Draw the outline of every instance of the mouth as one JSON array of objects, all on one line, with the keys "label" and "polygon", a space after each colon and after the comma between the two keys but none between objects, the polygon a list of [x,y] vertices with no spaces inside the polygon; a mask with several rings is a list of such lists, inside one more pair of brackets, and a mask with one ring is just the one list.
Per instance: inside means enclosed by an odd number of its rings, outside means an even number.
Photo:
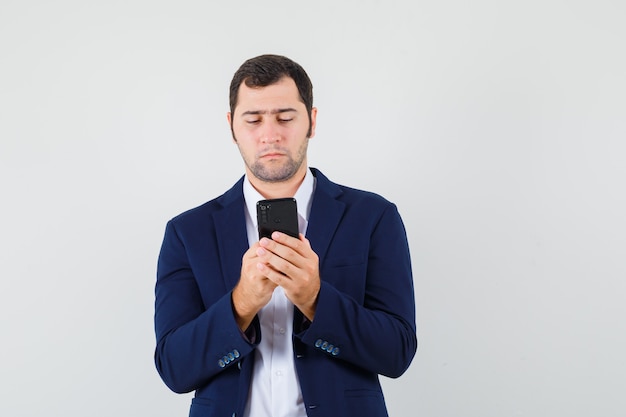
[{"label": "mouth", "polygon": [[259,159],[268,159],[277,158],[285,156],[285,153],[273,151],[272,152],[262,153],[259,157]]}]

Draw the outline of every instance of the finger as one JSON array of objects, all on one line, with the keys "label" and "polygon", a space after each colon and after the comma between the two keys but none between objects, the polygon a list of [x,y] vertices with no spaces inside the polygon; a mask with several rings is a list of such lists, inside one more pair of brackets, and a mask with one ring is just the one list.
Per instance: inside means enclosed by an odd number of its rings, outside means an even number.
[{"label": "finger", "polygon": [[256,253],[257,248],[259,247],[259,243],[255,242],[244,254],[242,258],[243,261],[253,259],[258,256]]},{"label": "finger", "polygon": [[292,279],[298,270],[293,264],[293,263],[274,253],[268,250],[267,251],[261,248],[257,251],[260,255],[258,264],[261,264],[267,268],[267,270],[263,269],[264,273],[268,272],[269,269],[279,274],[287,276]]},{"label": "finger", "polygon": [[282,273],[286,273],[290,266],[290,262],[286,260],[278,254],[275,253],[268,249],[267,250],[261,247],[256,250],[257,257],[256,261],[257,265],[261,264],[265,265]]},{"label": "finger", "polygon": [[279,256],[291,263],[296,269],[307,271],[307,273],[315,273],[315,271],[318,268],[319,260],[317,255],[310,246],[310,242],[300,233],[300,240],[293,239],[297,242],[297,248],[293,248],[284,246],[282,249],[280,243],[269,241],[269,246],[276,245],[276,248],[272,250]]},{"label": "finger", "polygon": [[[298,240],[287,235],[281,234],[281,241],[276,241],[264,238],[259,243],[260,247],[295,265],[299,265],[302,264],[302,256],[304,256],[291,246],[295,241],[297,245],[301,244]],[[257,251],[257,255],[262,257],[266,254],[260,255],[261,251]],[[283,240],[282,237],[288,238],[290,240]],[[263,258],[268,261],[271,258]]]},{"label": "finger", "polygon": [[287,285],[291,281],[290,277],[268,265],[263,263],[258,263],[257,268],[262,275],[266,278],[269,283],[276,286],[283,286]]},{"label": "finger", "polygon": [[281,244],[289,247],[296,250],[302,246],[302,240],[305,237],[300,233],[298,238],[293,237],[281,232],[276,231],[272,233],[272,240]]},{"label": "finger", "polygon": [[298,238],[295,238],[280,232],[276,232],[276,239],[274,239],[274,235],[271,237],[277,242],[290,248],[295,252],[302,256],[308,257],[313,251],[309,240],[301,233],[300,233]]}]

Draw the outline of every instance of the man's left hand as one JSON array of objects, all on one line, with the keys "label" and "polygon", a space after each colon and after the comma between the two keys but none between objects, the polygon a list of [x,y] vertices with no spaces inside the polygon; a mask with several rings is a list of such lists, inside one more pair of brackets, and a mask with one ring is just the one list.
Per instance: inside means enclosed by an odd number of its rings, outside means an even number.
[{"label": "man's left hand", "polygon": [[257,267],[267,278],[283,288],[286,296],[309,320],[313,320],[320,288],[319,259],[317,255],[312,249],[309,241],[301,233],[298,239],[279,232],[273,232],[272,239],[262,238],[259,243],[260,247],[256,250],[259,260]]}]

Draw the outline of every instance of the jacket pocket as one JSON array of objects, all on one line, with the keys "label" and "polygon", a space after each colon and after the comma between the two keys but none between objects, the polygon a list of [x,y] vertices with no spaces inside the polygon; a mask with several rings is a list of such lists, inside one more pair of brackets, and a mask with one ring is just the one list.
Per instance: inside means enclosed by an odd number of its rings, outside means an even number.
[{"label": "jacket pocket", "polygon": [[324,265],[326,267],[332,268],[341,267],[345,267],[349,266],[362,264],[366,262],[366,257],[362,255],[352,255],[348,256],[333,258],[329,258],[325,260]]},{"label": "jacket pocket", "polygon": [[364,297],[367,268],[367,259],[361,255],[345,257],[326,259],[320,272],[321,279],[331,284],[338,290],[349,295],[362,304]]},{"label": "jacket pocket", "polygon": [[189,417],[207,417],[212,415],[213,409],[212,405],[213,401],[203,398],[196,397],[192,399],[192,404],[191,404]]},{"label": "jacket pocket", "polygon": [[362,389],[357,389],[353,390],[345,390],[346,415],[365,417],[388,417],[388,415],[384,399],[382,392],[376,390]]}]

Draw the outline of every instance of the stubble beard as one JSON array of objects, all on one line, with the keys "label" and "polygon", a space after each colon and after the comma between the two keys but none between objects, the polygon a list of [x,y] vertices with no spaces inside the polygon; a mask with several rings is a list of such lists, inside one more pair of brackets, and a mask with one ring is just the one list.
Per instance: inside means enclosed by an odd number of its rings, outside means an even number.
[{"label": "stubble beard", "polygon": [[[256,155],[252,163],[244,157],[244,161],[252,174],[259,180],[270,183],[275,183],[287,181],[295,175],[301,167],[305,159],[309,140],[305,140],[297,151],[295,157],[287,153],[282,158],[284,162],[274,161],[261,161],[260,154]],[[271,148],[274,150],[284,152],[282,148]],[[267,149],[262,152],[268,152]]]}]

